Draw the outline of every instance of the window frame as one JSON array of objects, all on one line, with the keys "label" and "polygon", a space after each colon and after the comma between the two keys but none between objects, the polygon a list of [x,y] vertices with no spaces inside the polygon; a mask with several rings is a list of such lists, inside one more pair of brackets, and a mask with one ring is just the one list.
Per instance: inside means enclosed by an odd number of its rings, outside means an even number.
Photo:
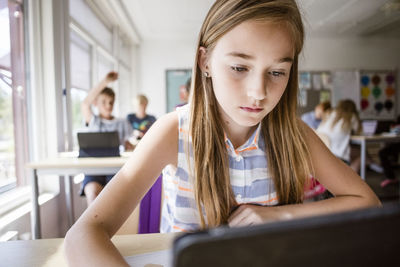
[{"label": "window frame", "polygon": [[15,188],[28,185],[27,178],[27,173],[25,166],[29,159],[28,140],[27,107],[26,78],[25,80],[25,27],[24,22],[26,18],[24,11],[23,1],[19,0],[7,0],[7,6],[9,14],[10,40],[10,59],[11,63],[9,69],[1,66],[10,71],[11,75],[12,102],[12,106],[14,150],[15,177],[15,181],[0,187],[0,194]]}]

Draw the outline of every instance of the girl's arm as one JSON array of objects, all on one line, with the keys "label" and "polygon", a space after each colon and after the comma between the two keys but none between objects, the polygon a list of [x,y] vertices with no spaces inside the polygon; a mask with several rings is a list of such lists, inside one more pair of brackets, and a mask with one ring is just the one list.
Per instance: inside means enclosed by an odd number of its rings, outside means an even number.
[{"label": "girl's arm", "polygon": [[121,255],[112,243],[110,239],[117,231],[129,216],[152,185],[161,172],[164,166],[171,164],[176,165],[178,149],[178,121],[177,114],[174,112],[164,116],[157,121],[143,138],[128,161],[103,190],[93,203],[88,208],[68,232],[65,239],[65,252],[69,266],[128,266]]},{"label": "girl's arm", "polygon": [[230,216],[229,223],[230,226],[241,226],[261,223],[269,221],[273,221],[311,216],[370,207],[377,207],[381,205],[380,201],[369,187],[352,169],[339,159],[333,155],[314,132],[308,127],[302,123],[305,134],[306,142],[309,148],[311,156],[311,160],[314,167],[315,177],[322,185],[332,193],[336,197],[329,199],[310,203],[270,207],[264,207],[249,205],[242,205]]}]

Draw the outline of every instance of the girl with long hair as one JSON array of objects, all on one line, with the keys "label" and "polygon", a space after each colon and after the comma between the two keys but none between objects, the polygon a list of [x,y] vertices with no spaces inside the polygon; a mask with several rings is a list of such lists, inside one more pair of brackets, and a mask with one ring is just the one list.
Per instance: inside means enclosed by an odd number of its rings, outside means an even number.
[{"label": "girl with long hair", "polygon": [[350,164],[351,160],[350,155],[350,140],[351,134],[360,134],[361,130],[361,124],[356,106],[352,100],[348,99],[345,99],[338,102],[337,106],[335,108],[318,127],[317,132],[325,135],[329,138],[330,142],[330,149],[333,154],[347,163]]},{"label": "girl with long hair", "polygon": [[[188,105],[162,117],[152,126],[136,148],[131,158],[94,202],[67,233],[65,243],[67,258],[71,266],[78,266],[88,264],[103,266],[128,266],[110,240],[163,170],[164,199],[160,232],[189,231],[227,224],[232,227],[242,226],[289,219],[380,205],[379,200],[365,183],[348,166],[338,159],[324,146],[315,133],[296,117],[296,110],[298,83],[298,57],[303,45],[304,32],[300,12],[294,0],[217,0],[208,13],[200,31],[192,79],[191,97]],[[327,200],[303,204],[304,189],[312,175],[336,197]]]}]

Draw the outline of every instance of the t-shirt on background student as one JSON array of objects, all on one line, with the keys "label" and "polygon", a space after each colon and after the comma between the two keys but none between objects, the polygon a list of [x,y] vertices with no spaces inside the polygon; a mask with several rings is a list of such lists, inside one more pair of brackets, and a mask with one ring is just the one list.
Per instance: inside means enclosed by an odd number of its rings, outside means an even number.
[{"label": "t-shirt on background student", "polygon": [[135,103],[136,113],[132,113],[127,115],[127,120],[133,128],[133,135],[130,141],[131,144],[136,145],[156,120],[154,116],[147,114],[146,111],[148,103],[148,98],[144,95],[140,94],[135,98]]},{"label": "t-shirt on background student", "polygon": [[121,145],[126,146],[125,142],[126,142],[132,133],[132,128],[130,125],[125,119],[121,118],[104,119],[99,115],[93,115],[91,120],[87,126],[87,131],[92,132],[108,132],[117,131],[119,136],[120,144]]},{"label": "t-shirt on background student", "polygon": [[337,106],[318,127],[317,132],[326,135],[329,139],[331,152],[336,156],[350,164],[350,139],[352,132],[357,133],[361,131],[361,126],[355,104],[352,100],[341,100]]}]

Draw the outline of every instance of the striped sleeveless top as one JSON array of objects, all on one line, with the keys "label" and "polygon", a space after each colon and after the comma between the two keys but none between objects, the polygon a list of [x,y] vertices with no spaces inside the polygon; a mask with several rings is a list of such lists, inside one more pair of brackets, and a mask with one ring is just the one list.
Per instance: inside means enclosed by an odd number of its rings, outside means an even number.
[{"label": "striped sleeveless top", "polygon": [[[193,158],[186,155],[187,148],[187,138],[189,130],[189,106],[186,105],[177,109],[179,121],[179,137],[178,162],[176,168],[171,165],[169,165],[163,169],[163,183],[164,197],[161,220],[160,233],[173,232],[192,231],[200,228],[200,219],[196,205],[193,189],[194,187],[193,179],[190,175],[189,167],[194,167]],[[229,168],[231,185],[236,200],[239,204],[252,203],[264,205],[274,205],[278,204],[274,183],[267,170],[267,164],[264,141],[260,136],[261,127],[259,126],[245,144],[235,150],[230,140],[225,136],[225,141],[229,159]],[[189,145],[191,150],[191,141],[189,137]],[[189,165],[188,159],[191,161]]]}]

